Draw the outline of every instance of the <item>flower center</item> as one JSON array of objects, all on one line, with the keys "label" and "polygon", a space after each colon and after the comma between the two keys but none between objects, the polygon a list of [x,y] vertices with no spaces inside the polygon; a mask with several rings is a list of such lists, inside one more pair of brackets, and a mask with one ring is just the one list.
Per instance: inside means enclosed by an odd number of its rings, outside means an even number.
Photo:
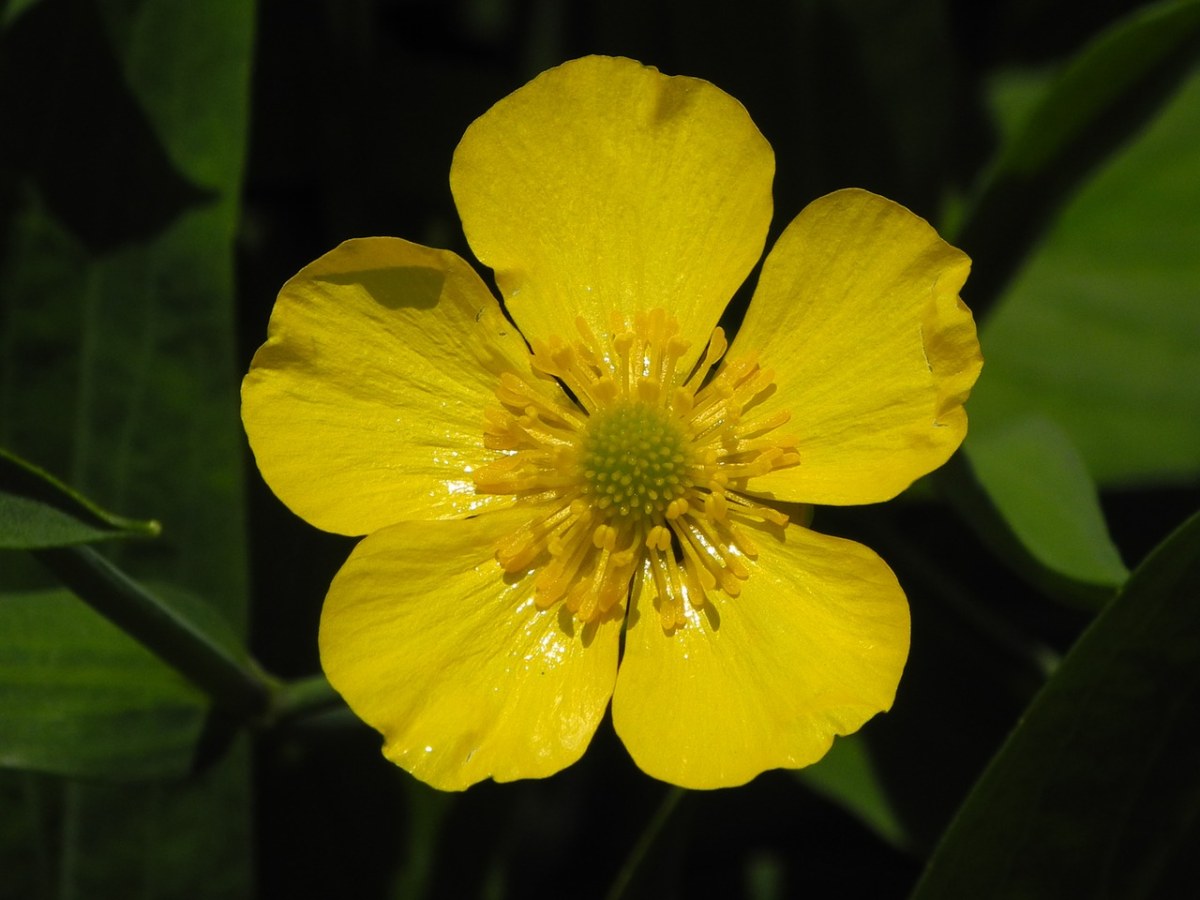
[{"label": "flower center", "polygon": [[680,425],[665,411],[638,401],[626,401],[598,411],[590,417],[582,433],[580,467],[585,483],[582,491],[610,521],[655,521],[663,518],[670,503],[683,496],[690,487],[689,477],[690,451]]},{"label": "flower center", "polygon": [[[533,345],[534,380],[503,372],[496,390],[498,405],[485,412],[484,444],[498,456],[472,473],[477,493],[508,494],[531,511],[528,522],[500,543],[495,556],[507,573],[532,572],[535,602],[544,609],[561,601],[582,623],[620,613],[636,573],[641,572],[641,596],[657,610],[663,628],[670,633],[718,595],[737,598],[759,551],[747,528],[784,527],[789,517],[744,495],[754,477],[800,463],[796,437],[775,434],[791,417],[786,411],[760,415],[755,409],[774,386],[773,372],[761,368],[754,356],[722,361],[728,343],[717,327],[700,362],[687,373],[678,370],[689,345],[677,336],[678,324],[660,308],[635,317],[632,325],[614,316],[612,331],[599,340],[582,318],[575,320],[580,339],[569,343],[559,338]],[[705,376],[720,363],[716,373],[706,383]]]}]

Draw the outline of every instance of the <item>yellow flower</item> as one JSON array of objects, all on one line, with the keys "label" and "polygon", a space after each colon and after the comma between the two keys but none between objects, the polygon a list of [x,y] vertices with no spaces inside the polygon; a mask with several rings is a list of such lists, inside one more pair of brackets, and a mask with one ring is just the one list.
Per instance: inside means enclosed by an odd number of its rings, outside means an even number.
[{"label": "yellow flower", "polygon": [[384,735],[386,756],[429,784],[446,789],[553,774],[581,757],[611,699],[614,726],[636,763],[651,776],[691,788],[737,785],[770,768],[806,766],[891,703],[907,655],[910,624],[905,596],[886,564],[867,548],[796,525],[772,503],[859,504],[887,500],[947,459],[966,435],[964,403],[981,365],[972,317],[958,296],[970,262],[912,212],[863,190],[845,190],[814,201],[787,227],[766,259],[748,312],[731,345],[717,324],[724,307],[760,257],[772,212],[773,152],[739,103],[706,81],[661,74],[630,60],[588,57],[552,69],[502,100],[469,127],[455,153],[449,180],[470,247],[495,273],[511,322],[472,268],[455,254],[387,237],[348,241],[306,267],[283,287],[243,388],[243,420],[264,479],[287,505],[318,528],[364,536],[328,589],[319,643],[325,673],[356,713]]}]

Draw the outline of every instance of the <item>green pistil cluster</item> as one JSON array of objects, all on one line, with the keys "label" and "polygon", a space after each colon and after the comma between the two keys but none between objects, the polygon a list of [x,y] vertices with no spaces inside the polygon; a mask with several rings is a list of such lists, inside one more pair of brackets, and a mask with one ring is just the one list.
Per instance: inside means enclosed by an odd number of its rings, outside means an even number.
[{"label": "green pistil cluster", "polygon": [[667,411],[636,401],[626,401],[598,411],[588,419],[582,446],[581,465],[587,491],[596,507],[609,515],[632,520],[661,520],[671,502],[688,490],[687,473],[690,461],[685,436],[680,426]]}]

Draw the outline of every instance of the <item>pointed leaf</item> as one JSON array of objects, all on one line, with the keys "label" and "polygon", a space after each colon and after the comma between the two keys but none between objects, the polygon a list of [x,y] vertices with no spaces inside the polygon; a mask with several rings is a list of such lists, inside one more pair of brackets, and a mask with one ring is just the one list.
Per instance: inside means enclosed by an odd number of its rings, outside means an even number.
[{"label": "pointed leaf", "polygon": [[944,494],[987,543],[1018,572],[1046,591],[1094,606],[1108,599],[1129,574],[1108,532],[1094,484],[1080,455],[1062,429],[1045,417],[1029,417],[988,430],[973,430],[964,447],[966,465],[959,459],[935,477]]},{"label": "pointed leaf", "polygon": [[1199,513],[1177,530],[1135,571],[1115,601],[1101,613],[1073,647],[974,788],[932,858],[912,900],[1079,897],[1134,898],[1171,895],[1171,884],[1195,883],[1200,861],[1193,851],[1200,838],[1200,768],[1194,764],[1200,733],[1200,519]]},{"label": "pointed leaf", "polygon": [[122,537],[156,537],[161,531],[159,522],[133,520],[109,513],[43,470],[0,447],[0,549],[29,549],[61,546]]},{"label": "pointed leaf", "polygon": [[812,766],[795,771],[795,776],[812,790],[844,809],[863,823],[889,844],[902,849],[907,848],[910,842],[903,825],[893,809],[872,762],[869,747],[861,734],[838,737],[825,757]]}]

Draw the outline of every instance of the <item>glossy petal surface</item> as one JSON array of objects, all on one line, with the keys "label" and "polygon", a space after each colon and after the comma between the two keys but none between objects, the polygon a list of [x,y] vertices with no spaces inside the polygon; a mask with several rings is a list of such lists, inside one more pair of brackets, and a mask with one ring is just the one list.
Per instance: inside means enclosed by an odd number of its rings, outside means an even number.
[{"label": "glossy petal surface", "polygon": [[898,204],[855,188],[816,199],[787,227],[768,257],[748,312],[729,355],[758,351],[763,365],[775,370],[777,391],[758,407],[764,415],[785,407],[793,413],[788,429],[799,438],[800,465],[751,480],[750,490],[782,499],[821,504],[858,504],[884,501],[944,462],[962,442],[968,425],[963,404],[980,370],[981,357],[972,316],[958,296],[970,268],[969,258],[942,240],[930,225]]},{"label": "glossy petal surface", "polygon": [[480,496],[473,492],[470,470],[496,455],[483,447],[484,407],[494,402],[493,390],[501,371],[530,372],[524,344],[476,273],[456,255],[389,237],[348,241],[303,269],[282,288],[271,318],[268,339],[255,356],[242,388],[242,417],[261,472],[273,491],[296,513],[319,528],[346,534],[363,534],[401,520],[461,515],[511,502],[508,498]]},{"label": "glossy petal surface", "polygon": [[671,633],[662,631],[652,589],[640,596],[627,634],[625,652],[612,705],[615,728],[640,768],[653,777],[696,789],[740,785],[763,771],[778,767],[801,767],[815,762],[827,751],[835,735],[853,732],[873,715],[890,707],[908,651],[909,620],[906,600],[889,567],[866,547],[790,524],[782,533],[756,529],[752,532],[760,552],[738,598],[722,595],[698,612],[690,610],[687,624]]},{"label": "glossy petal surface", "polygon": [[725,306],[761,255],[772,208],[773,153],[741,104],[705,80],[668,76],[628,59],[589,57],[552,68],[495,105],[468,128],[454,156],[451,185],[469,243],[481,262],[493,268],[511,314],[529,339],[575,334],[571,322],[581,313],[597,334],[610,331],[610,311],[629,319],[635,312],[662,306],[680,320],[681,333],[693,343],[690,359],[698,355]]},{"label": "glossy petal surface", "polygon": [[398,524],[364,538],[335,578],[323,608],[320,634],[321,660],[328,678],[358,715],[385,735],[384,755],[425,782],[441,789],[461,789],[490,776],[500,781],[547,776],[575,762],[585,750],[606,707],[616,675],[620,618],[583,629],[560,607],[541,611],[533,604],[531,578],[506,577],[493,558],[495,542],[530,514],[509,510],[464,520]]}]

